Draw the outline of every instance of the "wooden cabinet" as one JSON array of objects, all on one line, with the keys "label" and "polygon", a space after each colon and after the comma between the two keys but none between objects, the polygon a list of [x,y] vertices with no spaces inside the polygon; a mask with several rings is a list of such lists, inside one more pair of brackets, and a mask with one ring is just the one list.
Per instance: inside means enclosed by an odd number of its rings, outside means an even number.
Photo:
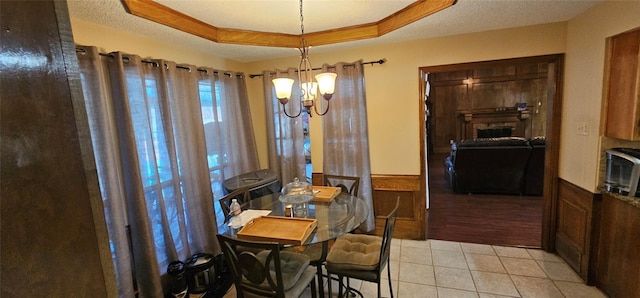
[{"label": "wooden cabinet", "polygon": [[605,136],[626,140],[640,141],[640,28],[631,31],[627,32],[611,37],[608,42],[608,69],[606,121]]},{"label": "wooden cabinet", "polygon": [[613,196],[608,194],[603,194],[599,246],[596,285],[611,297],[637,297],[640,292],[640,208]]},{"label": "wooden cabinet", "polygon": [[558,188],[558,203],[556,243],[556,251],[587,283],[592,284],[594,280],[595,272],[595,266],[593,265],[597,256],[598,240],[598,224],[601,199],[601,195],[595,195],[564,180],[560,180]]}]

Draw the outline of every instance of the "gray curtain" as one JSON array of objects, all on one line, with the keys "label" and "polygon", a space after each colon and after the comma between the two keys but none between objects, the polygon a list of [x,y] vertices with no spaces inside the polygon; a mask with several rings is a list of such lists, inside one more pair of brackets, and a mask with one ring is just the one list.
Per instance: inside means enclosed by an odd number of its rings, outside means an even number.
[{"label": "gray curtain", "polygon": [[284,114],[283,107],[279,102],[275,94],[275,89],[271,80],[278,77],[283,77],[294,79],[293,90],[290,101],[286,104],[287,113],[291,115],[295,115],[299,112],[300,91],[298,87],[298,77],[295,69],[291,68],[286,71],[276,71],[276,73],[269,71],[263,71],[263,83],[267,124],[267,132],[269,163],[270,168],[278,174],[283,184],[290,182],[296,177],[302,181],[306,180],[305,174],[304,136],[303,121],[306,121],[306,113],[303,109],[301,117],[289,118]]},{"label": "gray curtain", "polygon": [[367,204],[369,210],[367,219],[359,228],[364,231],[372,231],[375,227],[375,216],[373,210],[370,161],[369,152],[364,72],[362,61],[348,64],[340,63],[333,66],[323,65],[323,71],[329,71],[337,73],[335,93],[330,103],[330,110],[323,118],[323,172],[327,174],[351,176],[360,176],[360,187],[358,196],[364,199]]},{"label": "gray curtain", "polygon": [[[172,261],[185,259],[197,252],[219,253],[220,249],[216,239],[217,227],[213,206],[212,183],[220,184],[225,175],[218,177],[210,175],[211,165],[203,120],[212,115],[201,112],[201,98],[207,75],[214,76],[214,71],[198,71],[195,66],[185,65],[178,66],[174,62],[159,60],[142,61],[141,57],[116,52],[101,56],[96,47],[78,47],[78,57],[99,178],[121,297],[134,297],[133,274],[136,280],[140,297],[162,297],[167,290],[166,267]],[[242,170],[258,166],[249,163],[227,171],[232,175]],[[236,161],[225,148],[219,157],[227,165],[229,160]],[[240,96],[247,91],[237,87]]]},{"label": "gray curtain", "polygon": [[[227,179],[237,175],[259,169],[259,163],[247,92],[246,87],[245,76],[241,73],[219,71],[209,68],[200,68],[199,75],[200,92],[207,149],[207,156],[211,178],[212,188],[216,199],[222,198],[225,193],[222,182]],[[216,213],[219,226],[223,223],[224,215],[218,203],[215,203]]]}]

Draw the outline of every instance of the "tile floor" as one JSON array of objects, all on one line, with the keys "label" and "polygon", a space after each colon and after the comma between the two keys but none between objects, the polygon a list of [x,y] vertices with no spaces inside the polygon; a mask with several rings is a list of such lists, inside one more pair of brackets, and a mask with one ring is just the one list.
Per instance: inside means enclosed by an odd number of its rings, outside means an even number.
[{"label": "tile floor", "polygon": [[[556,297],[607,297],[599,289],[585,285],[579,276],[561,259],[556,255],[547,253],[541,250],[486,245],[435,240],[420,241],[393,239],[390,262],[394,297],[404,298],[421,297]],[[362,292],[365,297],[376,297],[377,289],[374,283],[362,282],[351,279],[351,285]],[[388,283],[385,278],[382,287],[384,297],[389,297]],[[225,298],[236,297],[233,286]],[[303,297],[312,297],[308,290]],[[337,283],[332,290],[337,291]]]}]

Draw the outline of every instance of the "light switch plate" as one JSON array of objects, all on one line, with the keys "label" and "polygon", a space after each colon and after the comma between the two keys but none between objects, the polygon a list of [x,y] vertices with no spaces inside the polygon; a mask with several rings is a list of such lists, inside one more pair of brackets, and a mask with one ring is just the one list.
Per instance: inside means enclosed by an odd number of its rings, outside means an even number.
[{"label": "light switch plate", "polygon": [[588,134],[588,123],[586,122],[577,122],[576,134],[578,135],[582,135],[587,136]]}]

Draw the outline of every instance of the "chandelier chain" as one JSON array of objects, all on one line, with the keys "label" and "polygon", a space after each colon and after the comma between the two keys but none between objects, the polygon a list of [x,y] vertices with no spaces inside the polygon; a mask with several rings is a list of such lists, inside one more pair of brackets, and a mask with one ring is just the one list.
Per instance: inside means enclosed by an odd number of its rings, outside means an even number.
[{"label": "chandelier chain", "polygon": [[304,1],[300,0],[300,11],[301,35],[301,44],[304,49],[306,47],[306,43],[304,37],[304,26],[303,7],[303,2]]},{"label": "chandelier chain", "polygon": [[300,31],[303,33],[300,35],[304,40],[304,19],[302,7],[302,0],[300,0]]}]

